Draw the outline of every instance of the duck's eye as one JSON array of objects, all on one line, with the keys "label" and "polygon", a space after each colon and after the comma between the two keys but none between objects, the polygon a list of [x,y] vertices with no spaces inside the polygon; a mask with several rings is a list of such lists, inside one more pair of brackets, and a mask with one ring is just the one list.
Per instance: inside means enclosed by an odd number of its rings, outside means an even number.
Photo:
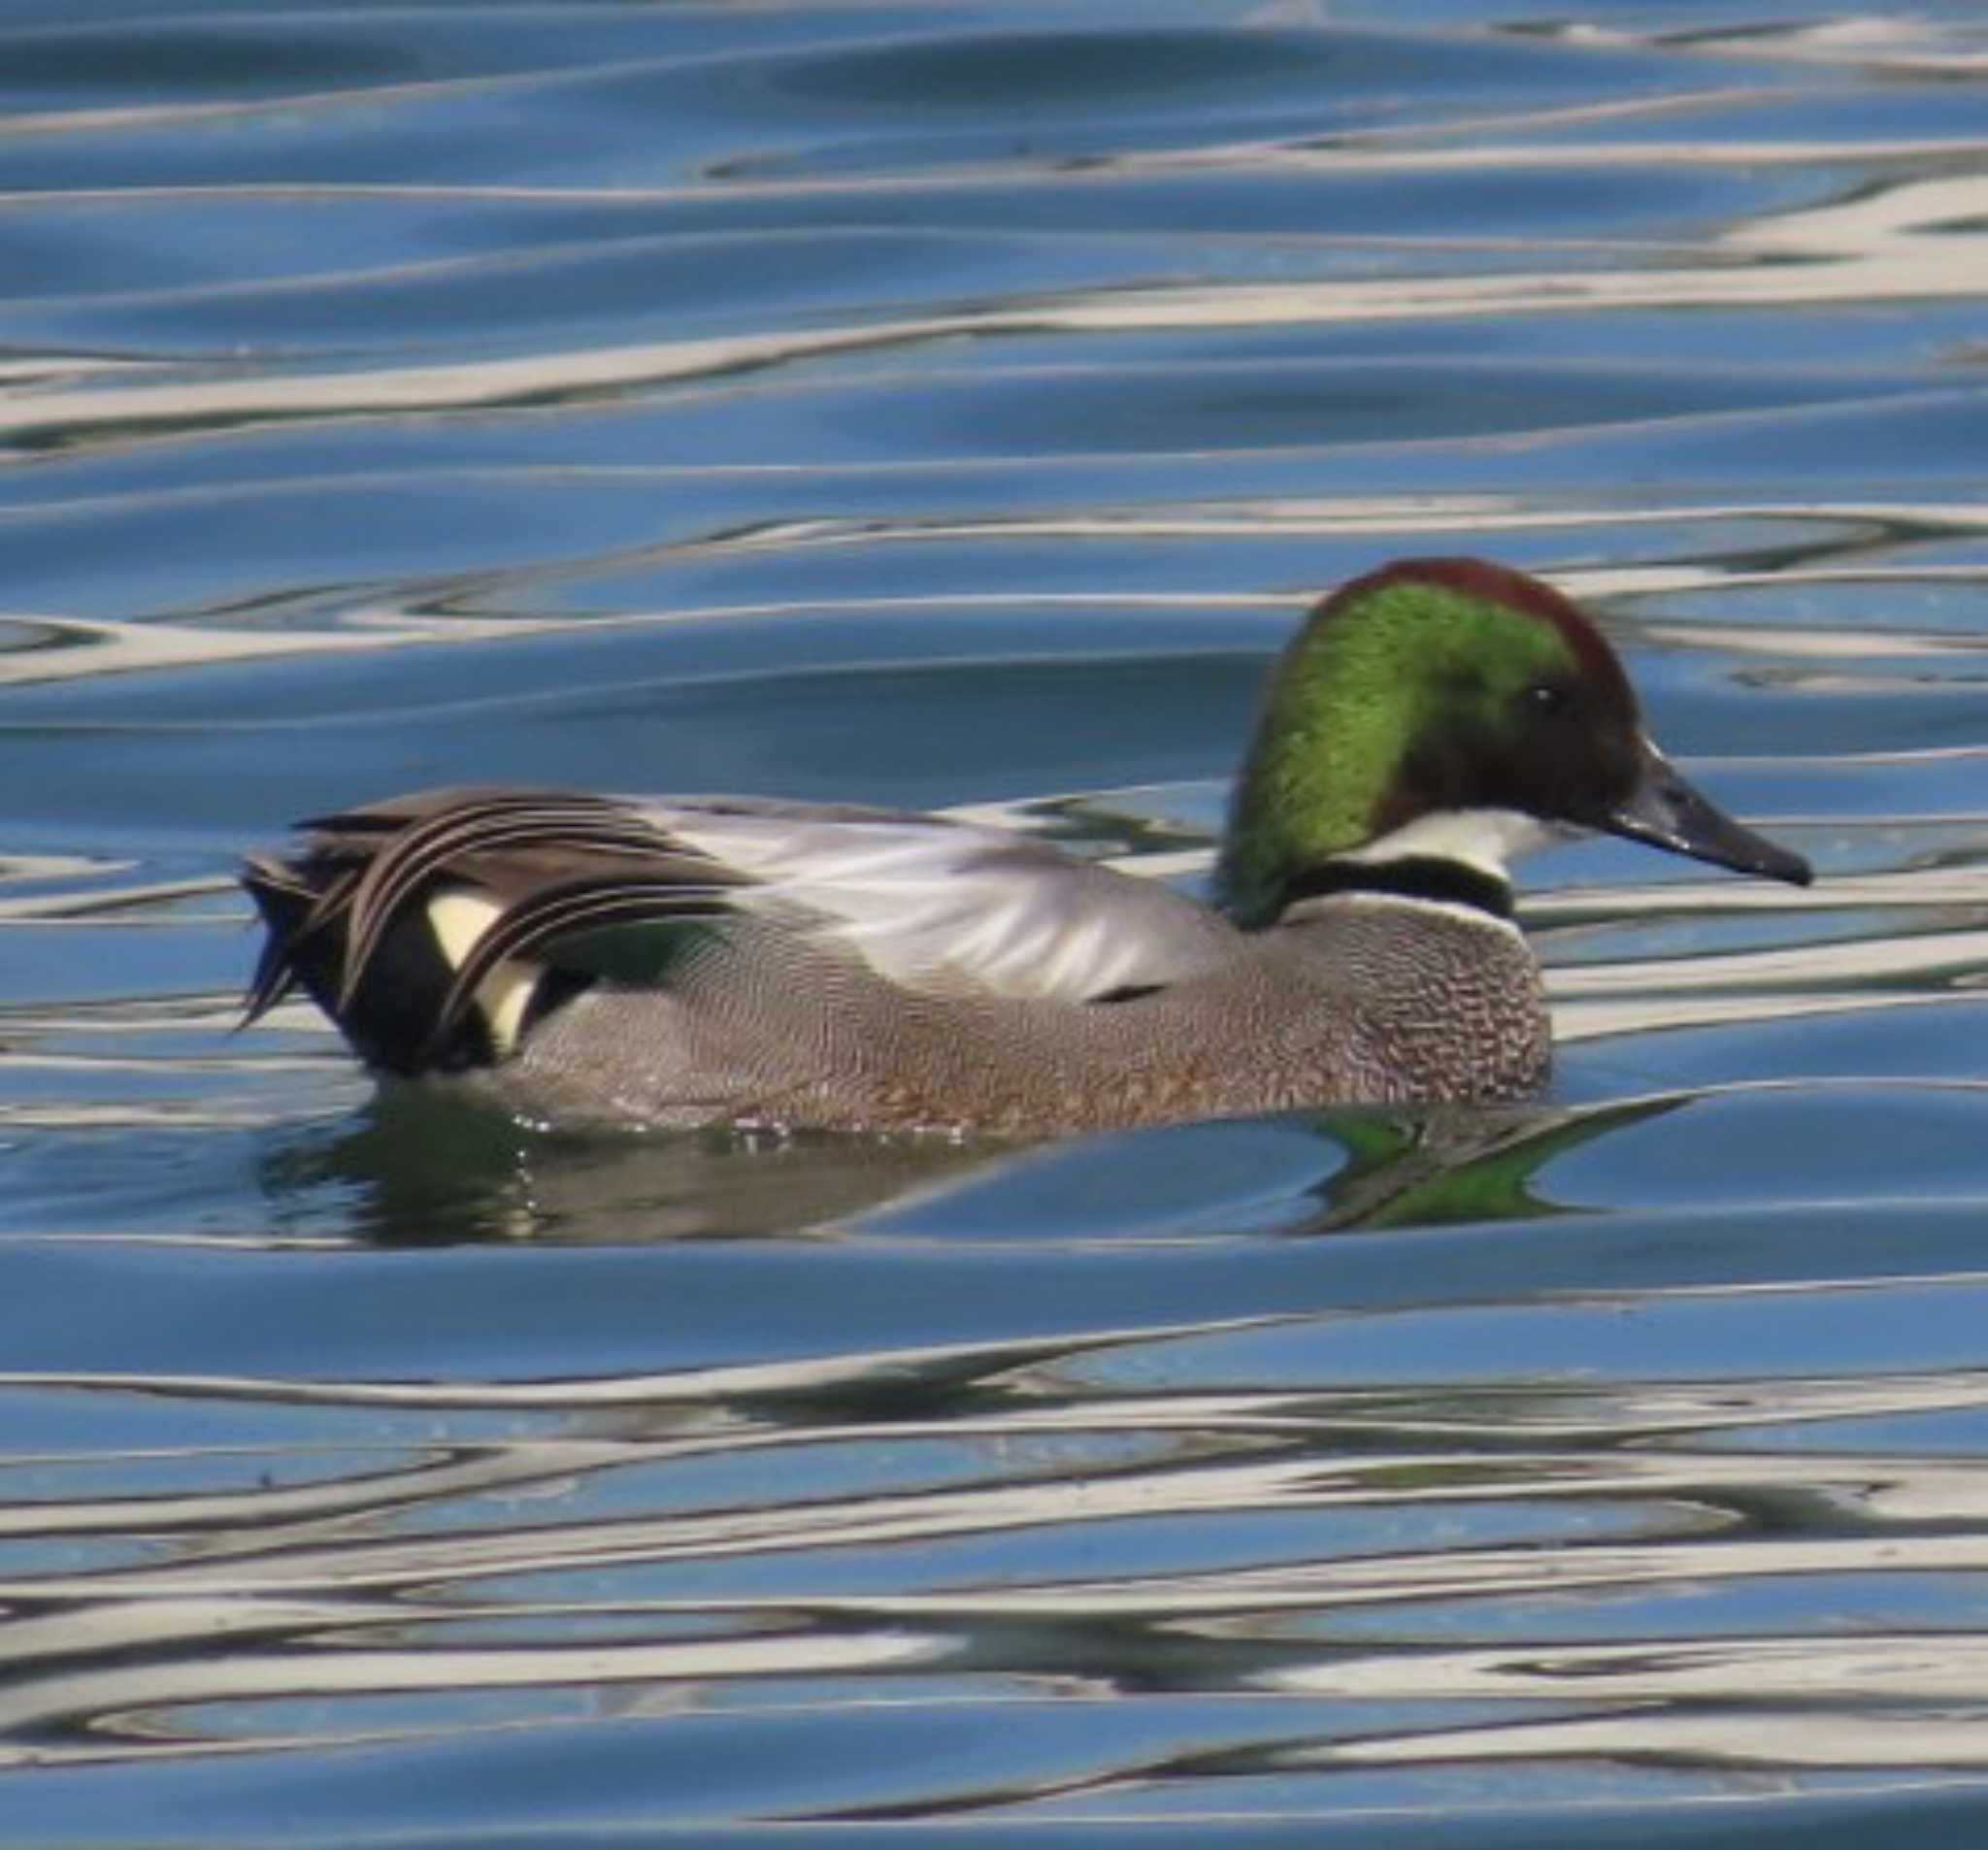
[{"label": "duck's eye", "polygon": [[1566,689],[1552,683],[1541,682],[1528,687],[1526,699],[1536,712],[1544,716],[1554,716],[1565,710],[1569,703]]}]

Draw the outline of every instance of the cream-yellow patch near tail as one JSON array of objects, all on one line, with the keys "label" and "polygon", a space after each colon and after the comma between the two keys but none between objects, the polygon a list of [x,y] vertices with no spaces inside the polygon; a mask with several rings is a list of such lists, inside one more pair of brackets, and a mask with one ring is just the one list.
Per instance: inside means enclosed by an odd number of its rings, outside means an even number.
[{"label": "cream-yellow patch near tail", "polygon": [[[541,973],[525,964],[506,959],[500,960],[478,985],[474,995],[497,1055],[502,1058],[515,1049],[526,1011]],[[449,888],[438,892],[427,902],[426,917],[443,956],[452,970],[459,970],[482,937],[501,915],[502,908],[487,896],[467,888]]]}]

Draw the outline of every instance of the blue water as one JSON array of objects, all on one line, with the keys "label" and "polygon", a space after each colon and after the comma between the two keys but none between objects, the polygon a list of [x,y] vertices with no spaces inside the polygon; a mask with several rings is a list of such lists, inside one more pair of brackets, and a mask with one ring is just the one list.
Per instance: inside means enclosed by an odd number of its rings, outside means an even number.
[{"label": "blue water", "polygon": [[[1976,1844],[1988,1827],[1988,23],[1971,0],[1845,15],[1807,0],[1659,0],[1533,16],[1490,0],[1379,4],[201,6],[14,0],[0,46],[0,1842],[24,1846],[991,1845],[1499,1846]],[[1750,884],[1612,842],[1559,850],[1529,868],[1525,915],[1550,970],[1563,1051],[1553,1094],[1522,1110],[1306,1114],[1042,1145],[550,1138],[368,1080],[303,1004],[232,1032],[255,942],[230,870],[296,817],[424,783],[519,780],[968,807],[1198,879],[1266,661],[1309,599],[1385,557],[1474,550],[1551,575],[1601,613],[1669,746],[1720,800],[1815,859],[1811,891]]]}]

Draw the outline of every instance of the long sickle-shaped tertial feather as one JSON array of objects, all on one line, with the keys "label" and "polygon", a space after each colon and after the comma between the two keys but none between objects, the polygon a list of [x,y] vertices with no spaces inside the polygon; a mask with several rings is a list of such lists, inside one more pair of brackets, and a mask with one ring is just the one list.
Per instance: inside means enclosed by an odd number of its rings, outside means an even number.
[{"label": "long sickle-shaped tertial feather", "polygon": [[339,1008],[349,1006],[388,927],[415,893],[467,859],[556,844],[565,854],[583,853],[651,861],[659,855],[686,856],[686,851],[630,809],[609,800],[578,796],[502,795],[451,809],[401,831],[371,860],[349,897]]}]

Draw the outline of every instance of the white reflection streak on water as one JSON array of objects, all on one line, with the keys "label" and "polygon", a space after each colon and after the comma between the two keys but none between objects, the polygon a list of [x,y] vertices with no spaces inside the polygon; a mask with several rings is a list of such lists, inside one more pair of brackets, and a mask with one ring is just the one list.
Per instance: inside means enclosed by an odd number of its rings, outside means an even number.
[{"label": "white reflection streak on water", "polygon": [[[444,1538],[370,1583],[394,1599],[353,1602],[354,1575],[286,1548],[282,1584],[265,1591],[251,1572],[183,1585],[182,1575],[87,1575],[32,1582],[9,1592],[89,1602],[81,1624],[69,1613],[17,1627],[8,1657],[23,1670],[0,1700],[0,1714],[17,1730],[79,1715],[112,1718],[143,1708],[272,1697],[560,1686],[564,1684],[855,1672],[925,1664],[954,1648],[953,1629],[973,1619],[1136,1620],[1212,1640],[1277,1636],[1277,1617],[1438,1601],[1611,1595],[1682,1582],[1697,1590],[1733,1577],[1980,1570],[1988,1562],[1988,1538],[1887,1535],[1818,1541],[1678,1539],[1639,1544],[1433,1550],[1227,1572],[853,1597],[809,1591],[761,1598],[409,1603],[407,1589],[459,1586],[464,1575],[599,1568],[596,1549],[525,1553],[495,1563],[462,1538]],[[1350,1652],[1339,1644],[1331,1666],[1247,1671],[1249,1684],[1319,1695],[1428,1699],[1472,1696],[1669,1699],[1725,1693],[1767,1701],[1820,1681],[1899,1701],[1988,1693],[1988,1647],[1971,1638],[1878,1642],[1717,1636],[1680,1644],[1560,1642],[1495,1649]],[[1880,1471],[1912,1476],[1919,1469],[1887,1459],[1683,1456],[1639,1460],[1622,1484],[1552,1458],[1502,1460],[1514,1473],[1558,1464],[1564,1485],[1534,1477],[1534,1502],[1608,1490],[1678,1500],[1672,1520],[1692,1528],[1688,1506],[1712,1495],[1718,1466],[1746,1493],[1778,1462],[1789,1483],[1806,1491],[1840,1474],[1844,1489]],[[557,1624],[592,1612],[648,1624],[664,1613],[727,1617],[743,1634],[679,1642],[537,1644],[515,1651],[430,1636],[412,1648],[377,1649],[355,1642],[373,1628],[398,1633],[425,1615],[433,1622],[540,1619]],[[784,1551],[840,1543],[789,1509],[787,1533],[766,1536]],[[187,1659],[91,1668],[94,1653],[134,1649],[187,1648]],[[866,1623],[819,1637],[790,1630],[797,1610]],[[40,1759],[130,1752],[102,1737],[86,1749],[36,1749]],[[1618,1747],[1656,1752],[1665,1736],[1625,1725]],[[1149,1498],[1141,1514],[1208,1506]],[[1780,1684],[1749,1668],[1758,1659],[1783,1667]],[[302,1632],[318,1639],[302,1652],[277,1642]],[[199,1748],[197,1736],[136,1750]],[[216,1660],[210,1648],[220,1637],[238,1647]]]},{"label": "white reflection streak on water", "polygon": [[[1881,938],[1872,933],[1837,943],[1548,969],[1556,1039],[1567,1041],[1665,1029],[1929,1006],[1950,1001],[1949,989],[1976,985],[1988,953],[1988,930],[1971,929]],[[1904,993],[1885,986],[1912,977],[1928,987]],[[1973,904],[1980,905],[1984,881],[1975,875]]]},{"label": "white reflection streak on water", "polygon": [[[1157,512],[1127,509],[891,522],[874,519],[770,522],[745,532],[671,546],[670,557],[726,557],[752,553],[990,538],[1170,539],[1311,534],[1320,536],[1555,532],[1601,528],[1691,528],[1730,519],[1869,528],[1903,527],[1955,534],[1988,531],[1988,510],[1960,503],[1708,503],[1680,508],[1591,511],[1559,508],[1543,512],[1510,508],[1488,497],[1431,495],[1408,499],[1267,500],[1229,510],[1205,504]],[[1980,575],[1970,567],[1888,563],[1764,573],[1665,562],[1657,565],[1567,568],[1552,576],[1577,597],[1766,583],[1780,587],[1811,582],[1972,579]],[[1687,632],[1754,653],[1777,647],[1782,636],[1800,633],[1734,628]],[[1869,641],[1819,632],[1814,652],[1868,650]],[[1262,594],[1225,594],[1205,599],[1209,606],[1274,602]],[[1900,638],[1902,654],[1947,647],[1939,639]],[[1753,414],[1708,413],[1695,422]]]},{"label": "white reflection streak on water", "polygon": [[[1976,1636],[1880,1635],[1829,1641],[1734,1637],[1679,1642],[1659,1640],[1620,1645],[1573,1644],[1381,1657],[1276,1673],[1270,1682],[1314,1693],[1371,1698],[1565,1695],[1571,1683],[1583,1698],[1647,1698],[1659,1686],[1668,1701],[1722,1697],[1766,1701],[1812,1698],[1820,1685],[1836,1696],[1873,1700],[1974,1697],[1988,1691],[1988,1641]],[[1988,1732],[1973,1726],[1971,1759],[1988,1759]],[[1738,1757],[1753,1759],[1741,1743]]]},{"label": "white reflection streak on water", "polygon": [[[1918,1701],[1938,1701],[1941,1690],[1886,1684],[1873,1692],[1873,1700],[1914,1703],[1894,1715],[1876,1707],[1846,1714],[1825,1705],[1822,1692],[1855,1693],[1855,1678],[1839,1679],[1835,1656],[1820,1652],[1813,1675],[1785,1695],[1786,1711],[1774,1711],[1775,1691],[1751,1686],[1758,1669],[1740,1653],[1735,1669],[1742,1686],[1720,1692],[1731,1703],[1710,1713],[1655,1711],[1643,1705],[1670,1694],[1663,1684],[1615,1699],[1636,1706],[1635,1714],[1440,1731],[1342,1744],[1309,1758],[1314,1765],[1592,1757],[1664,1759],[1736,1767],[1980,1767],[1988,1765],[1988,1730],[1978,1718],[1929,1713]],[[1976,1679],[1948,1697],[1974,1706],[1983,1701],[1988,1679]],[[1901,1640],[1898,1657],[1907,1663],[1930,1655],[1919,1639]],[[1584,1683],[1551,1692],[1563,1700],[1575,1691],[1605,1697]]]},{"label": "white reflection streak on water", "polygon": [[[834,1635],[748,1637],[711,1642],[531,1646],[514,1650],[427,1644],[418,1649],[312,1648],[306,1651],[236,1651],[219,1667],[200,1659],[52,1674],[16,1694],[0,1693],[0,1719],[16,1730],[51,1719],[86,1718],[105,1734],[133,1710],[295,1696],[320,1700],[341,1696],[425,1693],[453,1696],[470,1689],[551,1689],[569,1685],[746,1677],[845,1675],[925,1664],[946,1648],[929,1636],[883,1631],[866,1635],[845,1631]],[[108,1757],[104,1749],[10,1753],[0,1746],[0,1767],[28,1758],[37,1763]],[[345,1612],[322,1609],[314,1615],[320,1628],[348,1630],[350,1622]],[[216,1743],[263,1748],[290,1744],[280,1738]],[[381,1623],[404,1628],[410,1617],[404,1608]],[[207,1743],[167,1741],[167,1752]],[[474,1732],[474,1724],[454,1723],[447,1733]],[[323,1734],[298,1738],[322,1745]]]},{"label": "white reflection streak on water", "polygon": [[[965,1347],[577,1383],[414,1385],[8,1376],[3,1383],[356,1405],[611,1407],[698,1423],[676,1438],[548,1437],[461,1446],[398,1472],[286,1489],[12,1506],[0,1518],[17,1539],[122,1532],[172,1544],[179,1556],[152,1566],[12,1578],[0,1597],[55,1609],[6,1628],[0,1657],[16,1670],[0,1713],[17,1730],[71,1729],[21,1753],[39,1764],[409,1736],[423,1728],[205,1733],[198,1705],[263,1698],[408,1694],[896,1671],[944,1659],[976,1619],[1135,1620],[1214,1641],[1276,1636],[1284,1616],[1457,1600],[1594,1597],[1742,1578],[1988,1569],[1988,1534],[1881,1532],[1814,1538],[1731,1533],[1762,1490],[1831,1500],[1880,1525],[1981,1518],[1987,1497],[1976,1463],[1856,1451],[1694,1450],[1691,1435],[1988,1405],[1988,1376],[1952,1375],[1496,1390],[1433,1416],[1395,1392],[1098,1399],[977,1419],[779,1429],[744,1423],[712,1404],[719,1395],[861,1378],[971,1355],[1028,1373],[1029,1350]],[[1673,1531],[1646,1540],[1422,1548],[1255,1568],[853,1596],[809,1589],[747,1597],[460,1601],[475,1580],[760,1553],[801,1561],[809,1551],[1062,1525],[1233,1514],[1241,1509],[1436,1508],[1483,1503],[1590,1512],[1601,1501]],[[1437,1699],[1459,1696],[1652,1702],[1677,1698],[1796,1702],[1819,1684],[1893,1701],[1988,1698],[1988,1647],[1978,1639],[1728,1637],[1618,1646],[1603,1640],[1401,1653],[1337,1645],[1330,1665],[1238,1668],[1246,1685],[1306,1695]],[[417,1507],[481,1523],[492,1495],[559,1493],[593,1471],[758,1446],[897,1443],[924,1435],[987,1446],[1053,1432],[1180,1436],[1205,1456],[1100,1475],[413,1536],[367,1536],[363,1525]],[[1501,1726],[1342,1743],[1326,1757],[1682,1750],[1699,1725],[1643,1713]],[[1839,1765],[1924,1764],[1953,1757],[1949,1729],[1863,1739],[1805,1734],[1817,1755]],[[1449,1446],[1205,1463],[1209,1439],[1255,1448],[1363,1427],[1372,1438],[1439,1437]],[[591,1612],[653,1630],[659,1616],[703,1614],[733,1630],[687,1640],[567,1643],[556,1628]],[[549,1625],[548,1641],[514,1649],[448,1639],[447,1625],[507,1620]],[[445,1634],[388,1649],[364,1640],[425,1622]],[[1808,1763],[1749,1728],[1750,1757]],[[1494,1451],[1454,1449],[1471,1435],[1502,1440]],[[1042,1361],[1099,1345],[1080,1341],[1039,1351]],[[476,1728],[450,1709],[445,1732]]]},{"label": "white reflection streak on water", "polygon": [[[173,1530],[186,1552],[160,1565],[0,1581],[6,1594],[171,1596],[351,1589],[497,1576],[613,1562],[698,1559],[988,1533],[1011,1529],[1257,1508],[1361,1509],[1618,1496],[1640,1504],[1675,1497],[1691,1503],[1775,1486],[1827,1498],[1877,1521],[1953,1520],[1988,1514],[1988,1494],[1973,1459],[1904,1459],[1853,1451],[1694,1451],[1670,1434],[1658,1450],[1581,1456],[1559,1450],[1381,1450],[1208,1463],[1186,1453],[1155,1467],[1098,1469],[1084,1475],[807,1501],[679,1515],[613,1517],[406,1536],[337,1533],[353,1522],[456,1499],[561,1495],[591,1471],[757,1452],[899,1444],[925,1437],[977,1443],[995,1460],[1004,1443],[1047,1436],[1175,1435],[1252,1451],[1312,1438],[1313,1420],[1233,1397],[1214,1409],[1142,1402],[1090,1404],[1039,1416],[716,1434],[685,1442],[529,1439],[460,1447],[470,1457],[289,1489],[17,1505],[6,1513],[6,1539]],[[1988,1397],[1971,1376],[1967,1385],[1871,1392],[1847,1417],[1977,1407]],[[1794,1404],[1772,1412],[1775,1428],[1846,1417],[1841,1406],[1805,1413],[1799,1381],[1787,1385]],[[1585,1546],[1557,1558],[1556,1575],[1622,1555],[1610,1546]],[[1360,1577],[1358,1561],[1339,1561],[1264,1573]],[[1812,1570],[1838,1561],[1840,1542],[1800,1542]],[[1936,1548],[1954,1542],[1973,1560],[1988,1536],[1916,1538]],[[1501,1551],[1486,1549],[1455,1569],[1466,1576]],[[1726,1519],[1702,1511],[1687,1526],[1719,1528]],[[1680,1291],[1637,1293],[1640,1300],[1703,1295]],[[1726,1431],[1759,1423],[1758,1407]],[[1629,1436],[1613,1431],[1600,1437],[1619,1447]]]},{"label": "white reflection streak on water", "polygon": [[[204,427],[272,416],[337,415],[490,407],[526,398],[621,391],[960,336],[1056,331],[1075,333],[1397,320],[1487,314],[1590,313],[1614,308],[1701,308],[1974,298],[1984,284],[1979,266],[1956,260],[1956,242],[1944,227],[1988,210],[1988,177],[1955,176],[1897,181],[1866,197],[1741,225],[1724,235],[1709,264],[1471,277],[1440,276],[1266,284],[1120,289],[968,313],[807,331],[651,343],[459,365],[418,366],[15,394],[0,404],[0,437],[58,430],[70,441],[89,429],[151,425]],[[1577,164],[1592,168],[1607,150],[1580,149]],[[1459,155],[1475,165],[1497,158],[1497,149]]]}]

